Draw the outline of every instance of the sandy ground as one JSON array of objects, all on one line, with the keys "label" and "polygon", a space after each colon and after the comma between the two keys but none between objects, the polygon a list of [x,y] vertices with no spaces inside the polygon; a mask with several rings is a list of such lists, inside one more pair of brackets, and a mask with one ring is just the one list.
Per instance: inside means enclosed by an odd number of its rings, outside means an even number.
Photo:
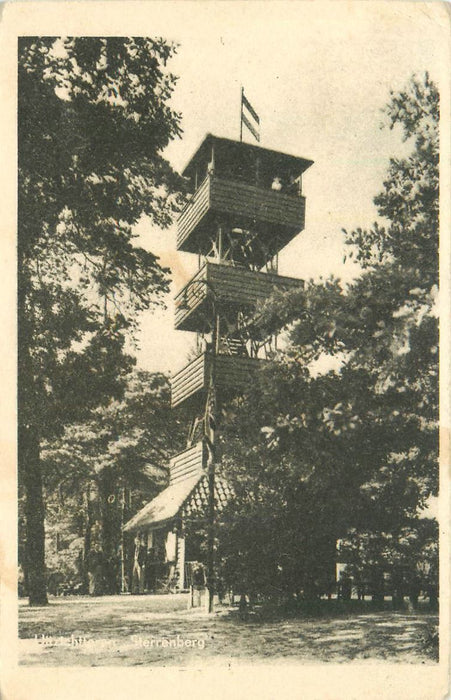
[{"label": "sandy ground", "polygon": [[432,614],[384,611],[368,611],[348,617],[308,619],[302,617],[270,621],[251,616],[247,621],[240,620],[236,610],[220,609],[211,617],[198,610],[187,611],[187,595],[111,596],[98,598],[76,597],[51,598],[49,606],[42,608],[31,608],[22,600],[19,607],[19,643],[20,663],[29,665],[62,666],[148,665],[189,667],[246,662],[327,662],[394,662],[424,664],[434,663],[433,654],[424,643],[425,636],[437,623],[437,616]]}]

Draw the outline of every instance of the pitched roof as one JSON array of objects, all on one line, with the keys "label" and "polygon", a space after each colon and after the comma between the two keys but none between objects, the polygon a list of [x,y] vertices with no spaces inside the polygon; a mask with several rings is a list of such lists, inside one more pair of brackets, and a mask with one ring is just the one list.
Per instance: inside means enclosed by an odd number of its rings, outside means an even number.
[{"label": "pitched roof", "polygon": [[[166,488],[144,507],[132,518],[126,523],[123,529],[128,532],[143,529],[151,529],[164,524],[178,516],[193,518],[208,507],[208,477],[204,472],[195,476],[173,484]],[[221,510],[231,496],[232,492],[225,480],[217,477],[215,481],[215,493],[216,509]]]},{"label": "pitched roof", "polygon": [[[192,493],[186,501],[183,507],[182,513],[183,517],[195,518],[197,514],[205,511],[208,506],[208,479],[207,474],[203,476]],[[220,512],[232,495],[232,491],[230,487],[224,479],[216,476],[215,481],[215,510]]]},{"label": "pitched roof", "polygon": [[144,528],[154,527],[162,524],[175,518],[181,508],[203,475],[199,474],[191,478],[184,480],[169,486],[159,494],[126,523],[123,529],[128,532]]},{"label": "pitched roof", "polygon": [[221,146],[226,149],[243,155],[244,153],[259,155],[267,161],[279,166],[283,164],[287,167],[291,167],[297,170],[301,173],[308,169],[313,164],[312,160],[292,155],[244,142],[216,136],[210,133],[208,133],[182,172],[184,176],[191,177],[197,165],[200,163],[208,161],[210,156],[208,152],[212,145]]}]

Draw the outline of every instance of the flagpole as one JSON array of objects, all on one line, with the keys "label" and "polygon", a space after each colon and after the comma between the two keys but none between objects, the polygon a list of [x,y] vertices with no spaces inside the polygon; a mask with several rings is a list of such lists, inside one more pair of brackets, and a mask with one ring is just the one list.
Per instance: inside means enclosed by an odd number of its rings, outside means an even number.
[{"label": "flagpole", "polygon": [[242,118],[243,110],[243,100],[244,88],[245,87],[241,86],[241,90],[240,109],[240,142],[242,142],[243,128],[243,122]]}]

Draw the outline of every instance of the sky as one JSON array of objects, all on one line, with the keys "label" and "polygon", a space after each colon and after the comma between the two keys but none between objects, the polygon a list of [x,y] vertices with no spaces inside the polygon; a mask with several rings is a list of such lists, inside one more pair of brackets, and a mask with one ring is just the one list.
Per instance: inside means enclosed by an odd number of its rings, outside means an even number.
[{"label": "sky", "polygon": [[[403,89],[412,74],[422,75],[426,70],[440,84],[448,57],[445,48],[448,25],[438,3],[404,2],[238,2],[198,2],[166,3],[144,27],[153,27],[148,36],[160,35],[179,44],[178,53],[168,66],[179,78],[171,105],[183,114],[183,138],[171,143],[164,154],[178,171],[183,168],[207,133],[239,140],[241,85],[261,119],[261,145],[315,161],[303,178],[303,193],[306,197],[306,228],[279,255],[279,273],[305,279],[335,275],[348,282],[359,272],[352,261],[342,262],[346,251],[342,229],[371,226],[377,215],[372,198],[380,191],[390,156],[407,154],[411,145],[402,142],[400,131],[381,127],[384,121],[382,109],[389,99],[390,90]],[[185,365],[193,334],[173,330],[173,294],[196,272],[196,256],[175,252],[175,226],[163,232],[145,218],[136,227],[139,243],[160,256],[161,264],[171,267],[173,283],[166,310],[146,313],[142,317],[138,366],[153,371],[173,372]],[[250,133],[244,140],[254,142]]]}]

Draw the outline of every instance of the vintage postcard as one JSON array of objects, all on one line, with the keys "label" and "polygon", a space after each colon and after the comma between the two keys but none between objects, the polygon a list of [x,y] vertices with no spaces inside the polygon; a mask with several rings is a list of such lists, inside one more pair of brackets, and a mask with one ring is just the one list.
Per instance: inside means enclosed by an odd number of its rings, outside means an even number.
[{"label": "vintage postcard", "polygon": [[2,692],[5,699],[141,697],[145,694],[205,698],[400,698],[438,700],[448,693],[449,609],[450,7],[442,2],[302,1],[151,1],[131,2],[9,2],[2,5],[0,28],[2,116],[2,318],[3,324],[1,636]]}]

